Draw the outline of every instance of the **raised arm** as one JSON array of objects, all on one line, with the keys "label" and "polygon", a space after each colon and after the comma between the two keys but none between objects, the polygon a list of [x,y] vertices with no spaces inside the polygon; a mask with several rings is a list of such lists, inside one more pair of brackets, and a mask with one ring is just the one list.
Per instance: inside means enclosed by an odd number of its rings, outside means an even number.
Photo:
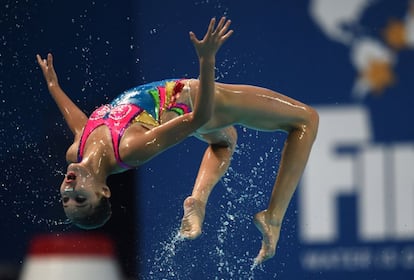
[{"label": "raised arm", "polygon": [[203,124],[209,120],[212,114],[213,109],[215,86],[215,57],[218,50],[225,41],[231,36],[233,32],[232,30],[228,31],[231,21],[222,17],[215,28],[216,18],[211,19],[207,32],[202,40],[198,40],[196,36],[193,32],[188,33],[192,42],[196,50],[199,61],[199,91],[195,98],[194,107],[194,118],[199,119],[203,122]]},{"label": "raised arm", "polygon": [[70,129],[75,136],[80,134],[88,118],[72,101],[64,92],[59,85],[58,80],[53,64],[53,57],[50,53],[47,55],[47,59],[42,59],[40,55],[37,55],[37,61],[42,70],[45,80],[46,80],[48,89],[52,97],[56,103]]},{"label": "raised arm", "polygon": [[213,111],[215,88],[215,56],[218,50],[221,46],[231,35],[233,31],[228,29],[231,22],[222,17],[216,27],[216,20],[213,18],[210,22],[206,33],[202,40],[197,39],[194,33],[190,31],[190,38],[196,50],[198,56],[200,67],[200,72],[198,92],[195,98],[193,112],[178,117],[148,131],[143,135],[134,138],[129,143],[128,151],[124,157],[124,160],[133,164],[137,161],[141,163],[149,159],[183,140],[209,121],[212,115]]}]

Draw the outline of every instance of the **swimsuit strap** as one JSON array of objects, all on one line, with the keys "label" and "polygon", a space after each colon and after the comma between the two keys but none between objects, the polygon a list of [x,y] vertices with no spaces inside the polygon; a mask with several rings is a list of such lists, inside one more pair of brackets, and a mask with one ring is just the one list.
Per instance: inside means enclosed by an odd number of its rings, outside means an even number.
[{"label": "swimsuit strap", "polygon": [[109,116],[106,120],[108,120],[106,124],[110,129],[113,146],[115,158],[119,166],[125,169],[131,169],[135,167],[127,164],[122,161],[119,152],[119,148],[120,142],[124,133],[129,125],[133,123],[134,119],[142,113],[143,109],[136,105],[132,104],[126,104],[122,105],[119,105],[113,108]]},{"label": "swimsuit strap", "polygon": [[102,106],[95,110],[90,116],[83,130],[78,149],[78,153],[77,158],[78,162],[82,162],[86,142],[91,133],[98,127],[104,124],[105,122],[103,118],[110,108],[110,105],[102,105]]}]

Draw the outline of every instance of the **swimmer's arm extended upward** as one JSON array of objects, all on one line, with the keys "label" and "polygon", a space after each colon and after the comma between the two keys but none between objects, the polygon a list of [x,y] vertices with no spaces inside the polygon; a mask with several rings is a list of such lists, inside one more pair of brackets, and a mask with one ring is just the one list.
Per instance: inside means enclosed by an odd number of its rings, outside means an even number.
[{"label": "swimmer's arm extended upward", "polygon": [[195,48],[199,61],[199,91],[196,95],[194,106],[194,118],[204,121],[203,125],[209,120],[212,114],[213,110],[215,88],[215,65],[216,53],[221,46],[232,34],[234,30],[227,30],[232,22],[222,17],[215,28],[216,18],[211,19],[208,29],[202,40],[198,40],[193,32],[188,33]]},{"label": "swimmer's arm extended upward", "polygon": [[53,57],[50,53],[47,55],[47,59],[42,59],[40,55],[37,55],[37,61],[42,70],[45,79],[47,83],[48,89],[52,97],[56,103],[70,129],[75,136],[79,136],[81,133],[83,128],[87,121],[87,117],[72,101],[65,93],[61,88],[58,82],[58,80],[53,64]]},{"label": "swimmer's arm extended upward", "polygon": [[228,29],[231,22],[222,17],[216,26],[216,19],[211,20],[206,33],[202,40],[198,40],[194,33],[190,31],[190,38],[196,50],[198,56],[200,67],[199,90],[196,95],[194,102],[194,108],[193,112],[178,117],[148,131],[144,135],[132,136],[133,140],[124,139],[124,143],[128,142],[128,151],[123,157],[124,161],[134,165],[138,165],[150,159],[170,147],[175,145],[194,133],[198,129],[209,121],[212,115],[213,111],[215,88],[215,55],[221,46],[231,35],[233,31]]}]

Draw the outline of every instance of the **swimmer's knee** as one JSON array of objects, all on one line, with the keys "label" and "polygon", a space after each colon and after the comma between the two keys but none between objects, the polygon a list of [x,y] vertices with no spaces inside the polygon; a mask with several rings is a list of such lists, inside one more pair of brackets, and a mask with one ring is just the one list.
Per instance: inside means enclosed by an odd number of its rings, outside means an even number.
[{"label": "swimmer's knee", "polygon": [[291,132],[294,131],[300,131],[301,133],[305,133],[309,135],[313,141],[315,139],[317,134],[319,123],[319,115],[318,113],[313,107],[306,105],[305,108],[300,116],[299,120],[296,121],[291,124],[290,128],[286,129]]},{"label": "swimmer's knee", "polygon": [[309,133],[312,133],[314,139],[315,138],[316,138],[317,133],[319,124],[319,115],[317,111],[313,107],[309,106],[307,107],[308,115],[306,123],[308,130],[309,128]]}]

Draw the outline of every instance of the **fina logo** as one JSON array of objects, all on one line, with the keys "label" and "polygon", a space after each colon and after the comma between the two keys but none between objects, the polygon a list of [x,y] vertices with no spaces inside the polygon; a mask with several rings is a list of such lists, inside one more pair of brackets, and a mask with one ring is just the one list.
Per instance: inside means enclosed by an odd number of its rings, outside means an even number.
[{"label": "fina logo", "polygon": [[356,105],[344,106],[326,106],[317,108],[320,115],[320,129],[300,189],[300,237],[303,242],[309,244],[333,244],[340,238],[339,222],[345,213],[339,213],[338,197],[352,195],[356,196],[357,238],[359,242],[393,242],[414,240],[414,174],[413,170],[414,156],[414,143],[397,143],[385,144],[375,143],[373,137],[372,120],[369,108],[359,102],[369,94],[381,95],[385,88],[391,87],[395,81],[395,75],[392,68],[396,63],[397,51],[404,49],[414,49],[414,1],[407,5],[407,11],[404,19],[391,21],[383,29],[383,38],[373,38],[359,35],[357,39],[345,26],[358,26],[363,12],[377,2],[368,0],[349,1],[335,0],[312,0],[310,4],[310,14],[315,23],[328,38],[349,47],[351,62],[358,74],[354,84],[350,89]]},{"label": "fina logo", "polygon": [[362,241],[375,241],[388,240],[392,241],[414,239],[414,173],[412,169],[414,161],[414,143],[383,145],[373,143],[368,109],[362,106],[353,106],[345,107],[333,106],[319,109],[320,117],[320,128],[318,138],[313,149],[301,187],[301,214],[300,219],[301,239],[305,242],[333,242],[339,238],[338,225],[339,217],[337,201],[340,196],[353,194],[357,196],[358,231],[357,236]]}]

